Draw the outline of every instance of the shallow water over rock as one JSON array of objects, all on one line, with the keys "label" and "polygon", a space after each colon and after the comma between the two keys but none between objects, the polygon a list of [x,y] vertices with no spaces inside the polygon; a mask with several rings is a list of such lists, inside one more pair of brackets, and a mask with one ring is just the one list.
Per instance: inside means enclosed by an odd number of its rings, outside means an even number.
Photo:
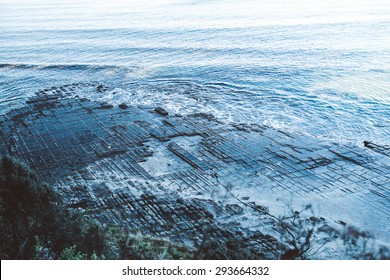
[{"label": "shallow water over rock", "polygon": [[[382,241],[389,241],[389,160],[389,147],[371,144],[363,147],[343,145],[298,134],[289,133],[256,124],[233,123],[226,124],[209,115],[201,114],[161,114],[152,107],[119,106],[74,97],[73,91],[99,91],[100,84],[87,83],[66,85],[39,92],[27,102],[27,106],[11,111],[0,122],[2,143],[0,147],[1,154],[10,154],[28,163],[42,179],[55,187],[62,195],[69,207],[79,209],[103,224],[116,224],[147,233],[188,243],[192,246],[198,244],[205,238],[229,239],[229,236],[238,236],[250,244],[255,233],[266,234],[272,232],[272,225],[253,208],[267,206],[274,213],[282,215],[293,209],[301,209],[310,205],[313,215],[325,217],[331,221],[341,221],[371,231]],[[281,246],[276,240],[268,240],[264,235],[264,244],[255,246]]]}]

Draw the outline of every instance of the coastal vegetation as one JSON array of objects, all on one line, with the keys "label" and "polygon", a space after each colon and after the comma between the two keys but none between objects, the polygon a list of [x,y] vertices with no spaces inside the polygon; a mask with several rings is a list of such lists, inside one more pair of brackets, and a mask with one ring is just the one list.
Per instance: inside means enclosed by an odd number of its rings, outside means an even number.
[{"label": "coastal vegetation", "polygon": [[291,216],[279,217],[270,214],[267,208],[256,205],[248,205],[261,216],[272,219],[274,223],[274,232],[272,236],[259,234],[259,244],[262,239],[272,240],[277,246],[261,251],[245,246],[240,240],[233,237],[228,240],[205,239],[197,248],[192,248],[166,240],[138,233],[133,233],[122,227],[112,225],[103,227],[92,220],[85,217],[78,211],[68,209],[62,202],[61,198],[48,184],[42,183],[28,166],[8,156],[4,156],[0,162],[0,259],[65,259],[69,260],[104,259],[273,259],[277,258],[286,259],[302,259],[321,258],[321,254],[325,251],[324,247],[329,243],[333,243],[337,248],[338,253],[337,257],[345,257],[349,259],[390,259],[389,249],[376,243],[374,238],[368,233],[359,230],[342,222],[341,230],[330,226],[325,219],[312,216],[308,217],[301,216],[302,212],[293,211]]},{"label": "coastal vegetation", "polygon": [[140,234],[131,234],[122,228],[114,227],[102,227],[79,213],[73,212],[67,209],[56,192],[48,185],[39,181],[34,172],[26,165],[12,158],[5,156],[0,162],[0,259],[188,259],[192,258],[192,250],[182,245]]}]

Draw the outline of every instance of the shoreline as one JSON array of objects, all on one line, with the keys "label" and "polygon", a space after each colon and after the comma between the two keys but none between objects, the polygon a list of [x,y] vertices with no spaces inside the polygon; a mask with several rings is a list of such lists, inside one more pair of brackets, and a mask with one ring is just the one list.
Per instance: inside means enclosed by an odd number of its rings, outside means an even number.
[{"label": "shoreline", "polygon": [[363,224],[370,220],[383,229],[382,237],[378,239],[390,242],[390,237],[383,234],[389,232],[386,219],[389,215],[386,163],[388,159],[386,147],[372,148],[339,145],[300,135],[295,135],[263,126],[248,124],[225,124],[208,114],[172,115],[162,108],[139,108],[123,104],[116,106],[68,96],[76,88],[103,92],[108,89],[102,84],[73,84],[60,87],[54,87],[38,93],[27,102],[27,106],[10,112],[0,123],[2,142],[0,154],[8,154],[28,163],[41,179],[54,186],[69,207],[81,212],[103,225],[114,224],[155,236],[196,245],[201,243],[204,237],[227,240],[234,236],[261,250],[269,246],[276,246],[278,242],[267,237],[275,235],[274,222],[253,209],[269,208],[270,212],[280,216],[294,209],[299,211],[308,205],[307,218],[315,216],[320,208],[327,207],[319,216],[326,216],[327,226],[340,230],[355,223],[340,217],[340,213],[349,213]]}]

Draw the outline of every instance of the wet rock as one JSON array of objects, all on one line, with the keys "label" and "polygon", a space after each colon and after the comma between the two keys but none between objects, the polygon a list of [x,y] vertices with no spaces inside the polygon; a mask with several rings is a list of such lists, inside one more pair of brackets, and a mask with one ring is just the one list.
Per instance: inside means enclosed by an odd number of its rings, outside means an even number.
[{"label": "wet rock", "polygon": [[341,225],[346,226],[346,222],[345,222],[341,220],[335,222]]},{"label": "wet rock", "polygon": [[113,105],[106,102],[102,103],[101,103],[99,107],[96,108],[98,109],[110,109],[114,107]]},{"label": "wet rock", "polygon": [[367,141],[363,141],[364,146],[366,147],[370,147],[371,146],[371,142]]},{"label": "wet rock", "polygon": [[116,149],[110,149],[100,150],[96,150],[96,155],[100,158],[108,157],[112,157],[112,156],[126,152],[126,151],[127,150],[118,148]]},{"label": "wet rock", "polygon": [[[200,113],[184,116],[168,116],[168,112],[159,106],[153,113],[149,108],[133,107],[123,103],[117,106],[86,99],[77,98],[73,90],[88,86],[87,92],[97,90],[103,92],[106,88],[96,84],[90,85],[75,84],[66,88],[71,98],[63,93],[56,93],[56,88],[41,92],[31,99],[27,106],[0,117],[0,154],[9,154],[28,163],[40,177],[57,188],[68,205],[74,210],[84,208],[89,215],[100,223],[112,225],[126,223],[126,227],[186,242],[194,235],[199,241],[206,237],[218,238],[223,241],[233,236],[245,242],[250,241],[256,246],[268,245],[277,241],[260,234],[249,241],[253,228],[246,228],[242,214],[250,220],[256,217],[261,225],[265,225],[271,230],[276,221],[267,216],[268,208],[249,201],[253,198],[263,195],[256,189],[247,197],[246,178],[265,188],[275,188],[275,195],[287,189],[308,197],[313,193],[329,200],[335,188],[342,190],[348,185],[351,190],[366,189],[368,179],[379,188],[373,191],[381,192],[378,203],[385,213],[389,213],[386,200],[388,168],[379,161],[374,161],[363,153],[368,149],[337,146],[328,147],[316,140],[300,137],[293,138],[271,128],[258,128],[260,133],[254,133],[253,125],[239,125],[235,130],[229,125],[220,123],[211,115]],[[232,189],[225,182],[234,182],[234,192],[244,203],[224,205],[227,197],[225,188]],[[388,151],[388,146],[379,146],[366,141],[364,146],[385,155]],[[162,174],[155,175],[149,170],[160,164],[161,158]],[[320,223],[317,217],[310,217],[311,223]],[[321,227],[320,231],[330,231],[328,227]],[[371,171],[375,172],[375,178],[370,177]],[[333,190],[328,191],[330,182]],[[153,155],[155,162],[149,162]],[[270,167],[270,173],[264,166]],[[210,195],[213,199],[204,199]]]},{"label": "wet rock", "polygon": [[118,107],[121,109],[127,109],[128,107],[128,105],[124,103],[121,103],[121,105],[120,103]]},{"label": "wet rock", "polygon": [[309,220],[315,223],[317,223],[321,222],[321,219],[317,217],[312,216],[308,219],[311,219]]},{"label": "wet rock", "polygon": [[202,168],[203,165],[202,164],[195,156],[190,153],[174,142],[172,142],[168,144],[168,149],[171,151],[180,158],[182,159],[195,168]]},{"label": "wet rock", "polygon": [[266,207],[259,205],[258,206],[255,202],[251,202],[247,204],[253,209],[260,213],[265,214],[267,214],[269,211],[270,210]]},{"label": "wet rock", "polygon": [[102,92],[108,91],[107,90],[107,88],[103,85],[99,85],[96,87],[96,91],[101,93]]},{"label": "wet rock", "polygon": [[188,115],[190,117],[202,118],[207,120],[210,121],[218,122],[217,118],[215,118],[212,114],[204,113],[196,113]]},{"label": "wet rock", "polygon": [[242,206],[241,208],[238,204],[227,204],[225,208],[227,213],[231,215],[238,215],[242,214],[244,210],[243,210]]},{"label": "wet rock", "polygon": [[386,155],[390,157],[390,145],[379,145],[372,142],[366,141],[363,142],[365,147],[370,149],[378,153]]},{"label": "wet rock", "polygon": [[335,233],[336,231],[335,229],[327,224],[324,225],[318,228],[318,231],[320,232],[329,233],[327,234]]},{"label": "wet rock", "polygon": [[169,114],[165,109],[161,107],[156,107],[154,111],[158,114],[164,116],[168,116]]},{"label": "wet rock", "polygon": [[67,205],[68,208],[82,208],[84,209],[93,204],[91,201],[87,200],[83,200],[73,203]]},{"label": "wet rock", "polygon": [[249,130],[250,132],[249,125],[241,123],[233,123],[232,126],[238,130],[240,131],[249,132]]}]

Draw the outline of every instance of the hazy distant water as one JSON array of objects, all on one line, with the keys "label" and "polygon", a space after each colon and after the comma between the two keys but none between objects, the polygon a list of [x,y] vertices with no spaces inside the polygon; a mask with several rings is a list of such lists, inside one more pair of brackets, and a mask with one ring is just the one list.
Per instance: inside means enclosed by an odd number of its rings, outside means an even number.
[{"label": "hazy distant water", "polygon": [[382,1],[195,1],[55,1],[0,1],[0,114],[22,105],[26,99],[40,89],[76,82],[100,81],[109,85],[112,90],[104,96],[86,94],[89,98],[108,100],[113,103],[127,102],[136,105],[160,105],[174,112],[183,113],[197,111],[208,112],[227,122],[254,122],[334,140],[358,143],[368,139],[383,144],[390,144],[390,1]]}]

